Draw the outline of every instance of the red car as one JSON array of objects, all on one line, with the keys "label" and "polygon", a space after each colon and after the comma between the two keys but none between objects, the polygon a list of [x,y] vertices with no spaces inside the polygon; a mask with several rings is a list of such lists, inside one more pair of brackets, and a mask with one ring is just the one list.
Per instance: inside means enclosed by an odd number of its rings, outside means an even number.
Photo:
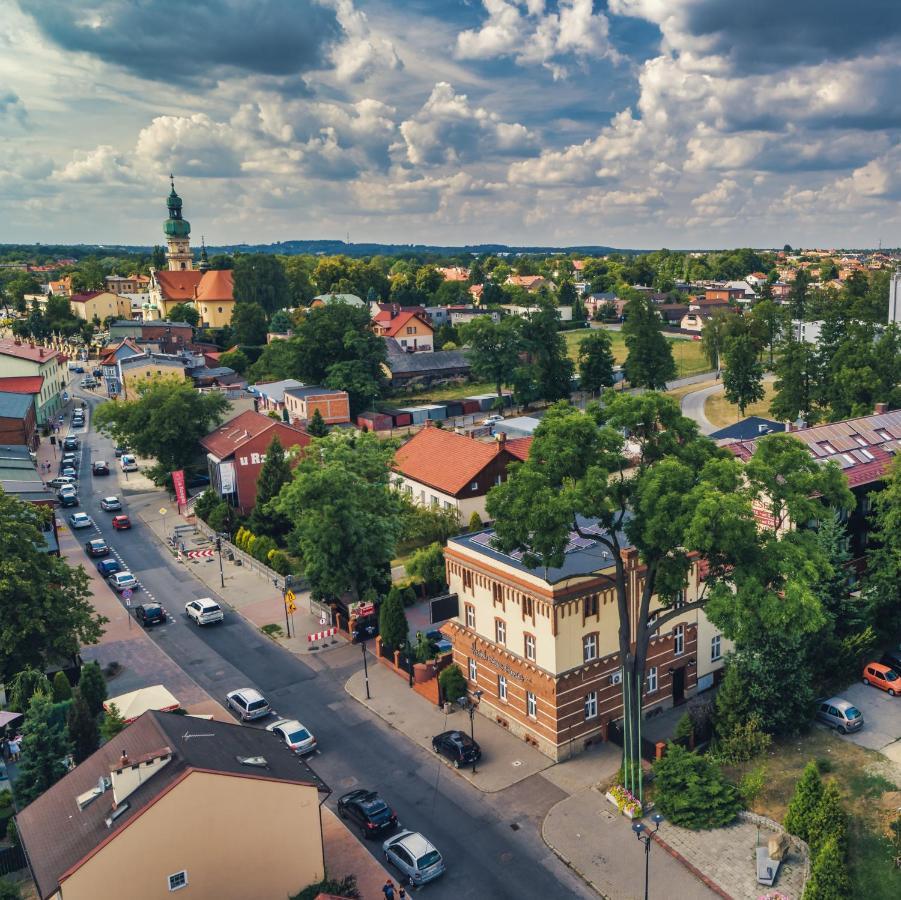
[{"label": "red car", "polygon": [[114,529],[119,530],[131,529],[130,517],[126,515],[118,515],[113,517],[112,522]]}]

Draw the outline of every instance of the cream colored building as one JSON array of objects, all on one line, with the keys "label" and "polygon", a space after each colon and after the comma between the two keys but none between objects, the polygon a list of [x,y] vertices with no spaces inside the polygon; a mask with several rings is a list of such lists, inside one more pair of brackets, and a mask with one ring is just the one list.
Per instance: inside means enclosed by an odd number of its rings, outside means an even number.
[{"label": "cream colored building", "polygon": [[[614,584],[615,562],[600,542],[573,535],[561,569],[531,570],[515,557],[501,552],[492,545],[493,530],[451,538],[445,551],[448,588],[459,597],[459,615],[442,628],[453,643],[454,659],[468,681],[470,691],[482,690],[479,710],[555,760],[564,759],[595,741],[607,739],[610,725],[622,717],[622,684],[618,638],[619,619]],[[701,611],[691,610],[667,622],[651,640],[645,673],[644,710],[681,704],[702,688],[711,686],[728,647]],[[642,586],[643,569],[634,550],[623,551],[634,623]],[[693,566],[681,602],[696,600],[701,586],[697,566]],[[661,605],[654,598],[651,609]]]},{"label": "cream colored building", "polygon": [[320,805],[327,789],[314,773],[262,730],[157,712],[147,712],[17,815],[17,824],[41,900],[158,900],[181,890],[188,897],[240,900],[291,896],[324,876]]},{"label": "cream colored building", "polygon": [[72,295],[69,300],[72,313],[80,319],[90,322],[97,320],[102,322],[111,315],[117,319],[131,319],[131,300],[108,291],[90,291],[84,293]]}]

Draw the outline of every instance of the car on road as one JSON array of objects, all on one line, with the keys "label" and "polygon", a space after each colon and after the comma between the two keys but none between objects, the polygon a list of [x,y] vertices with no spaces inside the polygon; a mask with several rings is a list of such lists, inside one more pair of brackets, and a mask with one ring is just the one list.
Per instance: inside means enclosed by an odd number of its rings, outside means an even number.
[{"label": "car on road", "polygon": [[137,606],[135,610],[135,617],[144,628],[154,624],[166,624],[166,614],[160,604],[156,602],[149,601]]},{"label": "car on road", "polygon": [[444,861],[439,851],[419,833],[404,830],[383,842],[383,849],[387,861],[400,871],[411,886],[424,884],[441,876],[445,871]]},{"label": "car on road", "polygon": [[450,730],[433,737],[432,744],[434,751],[450,760],[455,768],[476,762],[481,758],[481,751],[479,745],[468,735],[458,730]]},{"label": "car on road", "polygon": [[78,468],[78,458],[76,454],[71,452],[66,452],[61,459],[61,467],[70,466],[74,468]]},{"label": "car on road", "polygon": [[186,613],[198,626],[212,624],[223,621],[224,615],[222,608],[218,603],[210,598],[200,598],[187,602],[185,608]]},{"label": "car on road", "polygon": [[138,471],[138,465],[134,456],[130,454],[123,454],[120,459],[120,463],[122,471],[127,472]]},{"label": "car on road", "polygon": [[398,827],[397,817],[391,808],[379,796],[376,792],[363,789],[356,789],[340,797],[337,802],[338,813],[341,818],[352,822],[358,826],[364,839],[375,838],[386,832],[393,831]]},{"label": "car on road", "polygon": [[121,571],[122,567],[118,560],[111,558],[100,560],[96,565],[97,571],[102,577],[107,578],[113,574]]},{"label": "car on road", "polygon": [[59,505],[63,508],[69,508],[79,506],[80,502],[76,492],[72,491],[73,492],[61,492],[58,496]]},{"label": "car on road", "polygon": [[127,571],[120,571],[111,575],[108,579],[108,583],[116,592],[120,593],[126,590],[135,591],[139,586],[134,575]]},{"label": "car on road", "polygon": [[92,370],[92,376],[98,379],[102,376],[102,369],[100,368],[95,368],[97,369]]},{"label": "car on road", "polygon": [[68,476],[59,476],[49,481],[49,486],[58,490],[66,486],[76,486],[78,480],[74,477]]},{"label": "car on road", "polygon": [[92,463],[92,474],[96,476],[107,476],[111,473],[107,463],[101,459]]},{"label": "car on road", "polygon": [[853,704],[843,698],[835,696],[817,701],[816,710],[816,719],[821,722],[834,728],[842,734],[858,731],[863,727],[864,721],[862,714]]},{"label": "car on road", "polygon": [[61,476],[75,479],[77,476],[77,472],[75,468],[70,465],[65,465],[61,470]]},{"label": "car on road", "polygon": [[301,756],[314,752],[317,748],[316,738],[297,720],[281,719],[267,726],[266,730],[278,735],[293,752]]},{"label": "car on road", "polygon": [[70,526],[74,529],[79,529],[93,526],[91,518],[85,513],[80,512],[74,514],[69,517]]},{"label": "car on road", "polygon": [[118,515],[113,517],[112,522],[113,528],[117,530],[127,530],[131,528],[131,523],[128,515]]},{"label": "car on road", "polygon": [[101,507],[104,511],[116,511],[122,509],[121,500],[116,496],[108,496],[101,499],[100,503]]},{"label": "car on road", "polygon": [[482,420],[479,424],[483,426],[492,426],[496,424],[500,423],[504,421],[503,416],[494,414],[486,417]]},{"label": "car on road", "polygon": [[243,721],[247,721],[268,716],[272,711],[268,702],[262,694],[253,688],[244,688],[229,692],[226,696],[227,706],[235,711]]},{"label": "car on road", "polygon": [[894,669],[880,663],[872,662],[865,665],[862,676],[864,684],[877,687],[894,696],[901,692],[901,676]]},{"label": "car on road", "polygon": [[79,446],[79,439],[73,435],[69,435],[64,439],[63,443],[63,447],[64,451],[70,451],[77,450]]},{"label": "car on road", "polygon": [[885,652],[879,661],[882,665],[887,666],[892,669],[900,675],[901,675],[901,648],[895,648]]},{"label": "car on road", "polygon": [[82,366],[78,365],[74,365],[70,363],[69,366],[69,370],[75,373],[79,374],[83,374],[85,370]]},{"label": "car on road", "polygon": [[85,550],[90,557],[98,557],[107,556],[110,552],[109,548],[105,541],[101,538],[88,541],[85,545]]},{"label": "car on road", "polygon": [[81,380],[81,385],[83,388],[90,389],[97,387],[97,382],[93,376],[89,376]]},{"label": "car on road", "polygon": [[124,445],[117,445],[114,450],[115,456],[117,459],[122,457],[126,453],[128,452],[128,447]]}]

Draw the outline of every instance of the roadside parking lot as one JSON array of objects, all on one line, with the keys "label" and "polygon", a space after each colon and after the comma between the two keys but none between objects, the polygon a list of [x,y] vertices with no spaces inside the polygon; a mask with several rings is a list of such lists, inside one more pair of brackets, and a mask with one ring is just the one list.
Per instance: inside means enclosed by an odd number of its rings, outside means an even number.
[{"label": "roadside parking lot", "polygon": [[861,681],[843,690],[839,695],[855,705],[864,716],[864,726],[859,732],[840,737],[866,748],[878,751],[901,766],[901,696],[893,697],[880,689],[866,686]]}]

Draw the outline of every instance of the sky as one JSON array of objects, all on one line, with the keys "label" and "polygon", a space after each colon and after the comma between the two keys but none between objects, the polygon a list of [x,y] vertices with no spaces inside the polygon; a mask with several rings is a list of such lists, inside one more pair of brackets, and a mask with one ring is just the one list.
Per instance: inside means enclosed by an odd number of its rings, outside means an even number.
[{"label": "sky", "polygon": [[309,239],[445,244],[481,243],[689,248],[901,245],[901,2],[890,0],[446,0],[0,0],[0,242],[161,244],[169,171],[174,173],[195,244],[203,234],[208,244]]}]

